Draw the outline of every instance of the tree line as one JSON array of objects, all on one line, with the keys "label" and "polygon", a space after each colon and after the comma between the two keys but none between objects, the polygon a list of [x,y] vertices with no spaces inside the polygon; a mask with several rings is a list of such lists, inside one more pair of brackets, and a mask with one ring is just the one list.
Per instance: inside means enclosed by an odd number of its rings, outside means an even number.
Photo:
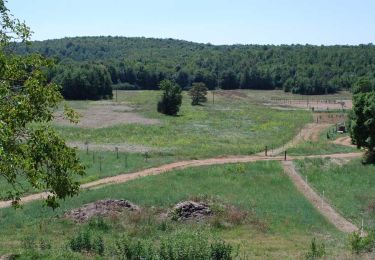
[{"label": "tree line", "polygon": [[[99,68],[101,72],[97,85],[107,82],[109,76],[112,87],[120,89],[157,89],[160,82],[167,79],[175,82],[183,89],[189,89],[193,83],[202,82],[210,89],[282,89],[287,92],[303,94],[320,94],[333,93],[340,90],[351,90],[358,78],[367,77],[371,82],[375,82],[375,48],[372,44],[352,46],[272,45],[225,45],[219,46],[169,39],[132,38],[120,37],[106,37],[78,37],[34,42],[30,45],[24,44],[16,44],[12,47],[20,54],[27,54],[36,52],[48,57],[55,58],[59,67],[50,73],[50,79],[62,83],[64,96],[72,98],[71,93],[77,98],[82,99],[82,91],[73,92],[74,86],[66,87],[67,82],[73,82],[63,78],[71,76],[84,78],[82,74],[88,74],[87,79],[91,77],[90,72]],[[75,88],[87,89],[87,83],[75,85]],[[96,98],[111,97],[104,93]],[[91,92],[86,98],[91,98]]]}]

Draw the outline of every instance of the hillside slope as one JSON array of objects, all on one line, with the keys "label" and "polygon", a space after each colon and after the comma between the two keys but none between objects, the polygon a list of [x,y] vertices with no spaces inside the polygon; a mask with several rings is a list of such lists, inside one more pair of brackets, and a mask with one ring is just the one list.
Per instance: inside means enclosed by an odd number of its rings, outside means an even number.
[{"label": "hillside slope", "polygon": [[[103,37],[79,37],[33,42],[31,46],[20,44],[16,46],[16,51],[21,54],[36,52],[49,57],[57,58],[61,66],[65,67],[69,64],[100,62],[106,66],[114,84],[123,83],[136,88],[149,89],[154,89],[160,80],[167,78],[173,79],[182,87],[188,87],[193,82],[204,82],[211,89],[219,86],[224,89],[246,88],[257,89],[267,89],[282,88],[286,91],[305,94],[318,94],[331,93],[341,89],[350,89],[360,77],[367,77],[373,82],[375,78],[375,48],[372,44],[355,46],[323,46],[301,45],[283,45],[279,46],[267,45],[227,45],[219,46],[169,39],[136,38],[101,36]],[[56,72],[50,76],[55,76]]]}]

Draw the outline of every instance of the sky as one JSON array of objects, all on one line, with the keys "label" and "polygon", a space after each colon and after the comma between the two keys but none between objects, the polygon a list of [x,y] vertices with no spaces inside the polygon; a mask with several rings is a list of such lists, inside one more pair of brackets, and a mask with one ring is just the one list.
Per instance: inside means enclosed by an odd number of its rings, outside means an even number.
[{"label": "sky", "polygon": [[94,36],[105,35],[134,37],[173,38],[203,43],[220,44],[308,44],[322,45],[347,44],[351,45],[375,43],[375,0],[244,0],[153,0],[104,0],[8,0],[7,6],[15,17],[25,21],[34,33],[32,39],[40,40],[79,36]]}]

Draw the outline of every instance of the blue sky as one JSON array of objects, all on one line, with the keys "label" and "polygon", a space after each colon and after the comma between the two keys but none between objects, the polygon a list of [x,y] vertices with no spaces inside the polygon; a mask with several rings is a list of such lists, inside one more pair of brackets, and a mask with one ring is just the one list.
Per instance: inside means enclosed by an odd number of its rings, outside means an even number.
[{"label": "blue sky", "polygon": [[247,0],[187,0],[183,1],[163,0],[148,1],[144,0],[104,0],[9,0],[7,6],[16,17],[26,21],[34,32],[33,39],[40,40],[73,36],[115,35],[122,36],[140,36],[162,38],[173,38],[205,43],[220,44],[232,44],[236,43],[251,44],[279,44],[306,43],[319,45],[375,43],[375,0]]}]

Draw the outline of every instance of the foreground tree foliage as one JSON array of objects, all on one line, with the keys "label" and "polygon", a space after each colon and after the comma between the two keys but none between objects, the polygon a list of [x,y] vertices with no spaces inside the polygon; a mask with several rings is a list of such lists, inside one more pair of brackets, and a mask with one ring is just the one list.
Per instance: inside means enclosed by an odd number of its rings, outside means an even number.
[{"label": "foreground tree foliage", "polygon": [[365,76],[375,81],[375,63],[373,59],[375,55],[375,46],[371,44],[366,45],[350,46],[275,45],[227,45],[217,46],[170,39],[159,39],[112,37],[76,37],[36,42],[31,46],[23,44],[17,44],[15,48],[19,54],[37,53],[58,59],[61,67],[77,66],[89,62],[101,63],[107,68],[115,87],[125,89],[158,89],[158,84],[165,79],[174,80],[182,89],[187,89],[195,82],[204,82],[209,89],[219,88],[226,89],[283,89],[288,92],[307,94],[321,94],[332,93],[341,89],[350,90],[359,78]]},{"label": "foreground tree foliage", "polygon": [[198,82],[200,83],[193,83],[191,88],[189,92],[190,97],[191,95],[192,103],[190,104],[194,105],[198,105],[202,103],[207,101],[207,97],[206,97],[208,89],[204,83]]},{"label": "foreground tree foliage", "polygon": [[359,148],[363,148],[362,147],[367,149],[364,162],[369,163],[375,162],[375,150],[374,152],[375,144],[375,91],[370,81],[365,78],[361,78],[357,83],[355,87],[355,93],[353,96],[353,109],[350,115],[350,134],[353,141],[357,146]]},{"label": "foreground tree foliage", "polygon": [[[84,171],[77,158],[75,150],[68,148],[64,142],[47,123],[53,119],[53,111],[62,99],[57,85],[47,81],[45,71],[52,66],[51,62],[36,54],[28,56],[18,56],[9,51],[8,45],[15,41],[27,42],[31,32],[27,26],[11,16],[3,1],[0,0],[1,27],[0,36],[0,159],[0,178],[4,178],[14,188],[9,193],[9,197],[17,206],[19,202],[19,195],[23,188],[19,181],[25,179],[34,188],[51,192],[47,200],[47,205],[54,208],[58,206],[57,200],[77,194],[80,185],[72,178],[76,175],[82,175]],[[67,108],[65,112],[66,117],[72,121],[76,119],[75,113]]]},{"label": "foreground tree foliage", "polygon": [[182,103],[182,89],[171,81],[167,80],[163,80],[160,84],[160,89],[163,93],[161,98],[157,105],[157,111],[163,114],[176,116],[179,111],[180,107]]}]

